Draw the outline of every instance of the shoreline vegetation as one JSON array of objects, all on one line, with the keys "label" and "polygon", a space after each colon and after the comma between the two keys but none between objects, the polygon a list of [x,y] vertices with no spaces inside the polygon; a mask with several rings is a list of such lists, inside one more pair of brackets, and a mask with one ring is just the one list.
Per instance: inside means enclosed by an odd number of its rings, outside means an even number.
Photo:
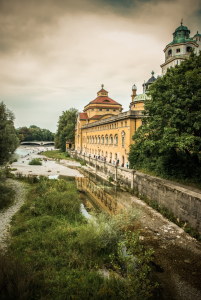
[{"label": "shoreline vegetation", "polygon": [[[137,232],[133,233],[128,230],[129,226],[138,219],[138,211],[134,210],[128,211],[114,217],[103,214],[93,214],[94,221],[89,221],[81,214],[80,209],[81,202],[78,190],[74,183],[63,180],[51,180],[41,175],[38,182],[31,184],[26,201],[13,218],[11,230],[12,238],[7,254],[1,256],[0,279],[1,284],[0,291],[1,299],[24,299],[98,299],[154,299],[158,299],[156,295],[158,284],[153,281],[150,263],[153,258],[153,250],[143,248]],[[126,246],[128,256],[122,255]],[[26,177],[19,179],[26,181]]]},{"label": "shoreline vegetation", "polygon": [[[158,205],[158,203],[154,200],[148,199],[147,197],[143,197],[138,195],[138,191],[130,190],[131,193],[133,193],[143,201],[151,207],[160,213],[170,221],[174,223],[178,226],[182,228],[191,236],[199,241],[201,241],[201,234],[198,232],[197,228],[192,227],[189,223],[179,219],[179,218],[166,208]],[[54,151],[50,151],[44,152],[44,155],[48,157],[58,159],[75,160],[74,158],[70,158],[68,152],[62,152],[59,150],[52,150]],[[192,179],[178,180],[180,179],[176,180],[170,180],[174,183],[178,183],[189,186],[201,189],[201,183],[193,182],[193,180]],[[142,169],[144,170],[138,170],[138,171],[148,175],[157,177],[162,178],[164,177],[162,177],[157,176],[153,171],[149,171]],[[77,158],[77,161],[81,163],[82,166],[86,163]],[[113,178],[108,178],[109,182],[111,182]],[[166,179],[168,178],[163,178]]]}]

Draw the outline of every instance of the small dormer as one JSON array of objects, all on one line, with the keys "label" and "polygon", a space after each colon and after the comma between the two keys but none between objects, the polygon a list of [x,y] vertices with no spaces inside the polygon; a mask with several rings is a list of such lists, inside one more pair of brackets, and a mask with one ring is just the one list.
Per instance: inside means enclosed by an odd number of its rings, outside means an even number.
[{"label": "small dormer", "polygon": [[104,87],[103,83],[101,86],[102,88],[97,94],[98,98],[100,96],[108,97],[108,92],[102,87]]}]

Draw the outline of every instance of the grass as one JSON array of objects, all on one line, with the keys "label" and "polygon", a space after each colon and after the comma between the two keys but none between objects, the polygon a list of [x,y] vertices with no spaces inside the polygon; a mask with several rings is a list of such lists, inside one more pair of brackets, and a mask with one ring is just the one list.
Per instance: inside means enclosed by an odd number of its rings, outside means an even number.
[{"label": "grass", "polygon": [[43,152],[43,156],[44,155],[50,158],[59,159],[74,160],[74,159],[69,157],[67,152],[63,152],[60,150],[53,150],[51,151],[47,151]]},{"label": "grass", "polygon": [[[61,180],[51,180],[41,176],[38,183],[32,185],[26,201],[17,214],[13,217],[11,230],[12,236],[12,241],[9,251],[12,255],[19,263],[25,271],[24,277],[20,275],[20,281],[24,282],[24,278],[31,282],[31,286],[25,287],[32,293],[27,296],[23,297],[24,300],[29,299],[92,299],[96,300],[113,299],[133,299],[132,289],[134,288],[132,280],[126,280],[125,274],[122,278],[121,272],[114,265],[120,266],[117,258],[112,265],[111,254],[116,255],[119,243],[125,239],[124,230],[127,226],[135,221],[138,215],[136,211],[129,211],[115,217],[109,216],[103,214],[95,215],[95,221],[88,222],[80,212],[80,206],[81,202],[78,191],[74,183]],[[137,287],[135,299],[149,299],[152,294],[152,284],[149,282],[150,272],[148,265],[152,255],[151,253],[149,259],[145,262],[139,262],[139,267],[142,263],[148,271],[145,276],[136,268]],[[111,270],[111,274],[119,273],[119,276],[112,276],[110,280],[100,275],[97,271],[106,267]],[[0,298],[8,300],[13,298],[2,298],[1,290],[5,290],[0,285]],[[135,246],[140,243],[137,235],[135,238]],[[11,272],[12,267],[8,267],[8,277]],[[140,256],[147,251],[142,249]],[[31,270],[26,278],[28,269]],[[22,283],[22,292],[24,292],[23,285]],[[22,298],[16,297],[17,300]]]},{"label": "grass", "polygon": [[8,207],[14,203],[14,198],[15,194],[14,190],[6,185],[6,177],[11,177],[10,172],[8,167],[7,166],[4,170],[0,170],[0,210],[8,208]]},{"label": "grass", "polygon": [[[75,161],[75,158],[71,158],[68,152],[61,152],[61,150],[52,150],[54,151],[49,151],[43,152],[45,156],[50,157],[48,158],[60,159],[58,160],[62,159]],[[82,160],[78,158],[77,159],[77,163],[78,161],[81,165],[82,166],[86,165],[86,163]]]},{"label": "grass", "polygon": [[39,158],[36,158],[32,159],[29,163],[29,165],[42,165],[41,159]]},{"label": "grass", "polygon": [[199,189],[201,190],[201,184],[200,180],[198,181],[191,179],[181,179],[170,177],[165,177],[167,176],[161,177],[160,177],[153,171],[152,171],[145,169],[140,169],[136,171],[152,176],[155,176],[156,177],[165,179],[174,182],[172,183],[177,183],[187,186]]}]

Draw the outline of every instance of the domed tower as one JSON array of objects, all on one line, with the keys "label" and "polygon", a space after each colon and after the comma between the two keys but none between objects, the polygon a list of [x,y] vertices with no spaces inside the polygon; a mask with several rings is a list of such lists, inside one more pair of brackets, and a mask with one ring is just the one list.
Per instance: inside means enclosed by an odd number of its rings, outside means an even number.
[{"label": "domed tower", "polygon": [[154,76],[154,71],[151,72],[152,75],[147,82],[145,82],[142,84],[143,88],[143,94],[136,95],[137,88],[135,84],[134,84],[132,88],[133,94],[131,95],[132,101],[130,104],[130,109],[132,110],[139,111],[144,110],[144,100],[150,100],[151,98],[151,97],[147,95],[146,90],[147,92],[148,87],[156,81],[156,78]]},{"label": "domed tower", "polygon": [[194,37],[190,37],[190,31],[185,25],[184,27],[182,21],[181,24],[178,28],[177,27],[173,34],[173,41],[166,46],[164,50],[165,56],[165,61],[166,62],[161,65],[162,71],[162,76],[166,73],[168,68],[173,67],[180,64],[184,59],[188,58],[191,52],[191,48],[195,49],[195,53],[198,54],[199,52],[200,46],[196,39],[196,34]]}]

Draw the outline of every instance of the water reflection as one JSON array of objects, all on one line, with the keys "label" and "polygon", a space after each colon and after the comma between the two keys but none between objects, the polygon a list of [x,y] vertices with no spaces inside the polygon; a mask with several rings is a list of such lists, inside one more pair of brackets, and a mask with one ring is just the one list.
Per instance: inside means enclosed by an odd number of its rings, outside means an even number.
[{"label": "water reflection", "polygon": [[116,188],[117,187],[111,186],[105,181],[101,182],[97,181],[95,181],[89,177],[77,177],[75,178],[77,187],[81,192],[85,192],[90,200],[93,202],[93,206],[98,208],[98,210],[102,210],[106,211],[111,214],[116,214],[121,213],[122,210],[125,209],[124,205],[123,205],[117,201],[117,197],[114,196],[118,193],[115,192]]}]

